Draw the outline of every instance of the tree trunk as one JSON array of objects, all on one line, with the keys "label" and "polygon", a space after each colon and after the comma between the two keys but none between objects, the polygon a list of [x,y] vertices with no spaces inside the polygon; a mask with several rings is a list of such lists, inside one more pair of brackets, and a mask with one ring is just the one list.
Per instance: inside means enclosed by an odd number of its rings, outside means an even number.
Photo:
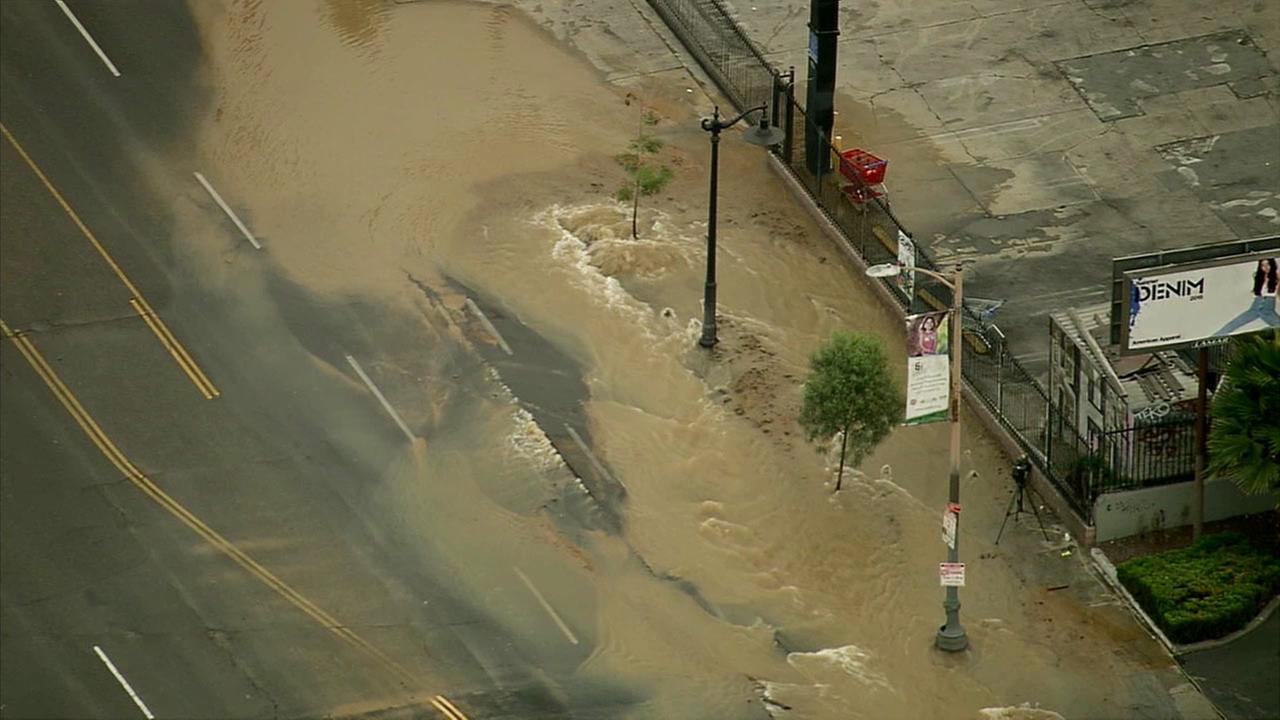
[{"label": "tree trunk", "polygon": [[841,489],[843,477],[843,471],[845,460],[848,435],[849,429],[851,425],[851,420],[846,425],[842,434],[842,444],[839,465],[839,472],[835,491],[837,492]]},{"label": "tree trunk", "polygon": [[640,155],[637,151],[637,164],[635,188],[633,192],[633,204],[632,227],[633,240],[638,240],[637,224],[638,206],[638,202],[640,193],[639,170],[639,161]]},{"label": "tree trunk", "polygon": [[638,205],[640,190],[640,173],[642,158],[642,151],[639,143],[644,134],[643,131],[643,125],[645,113],[643,103],[640,103],[637,128],[637,144],[635,147],[635,164],[633,173],[635,182],[634,186],[633,197],[632,232],[633,240],[638,240],[637,223]]}]

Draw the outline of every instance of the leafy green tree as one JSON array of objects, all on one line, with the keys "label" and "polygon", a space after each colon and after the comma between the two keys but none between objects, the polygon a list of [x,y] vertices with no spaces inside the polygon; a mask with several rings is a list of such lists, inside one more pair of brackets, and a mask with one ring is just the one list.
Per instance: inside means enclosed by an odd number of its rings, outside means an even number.
[{"label": "leafy green tree", "polygon": [[810,357],[810,373],[805,383],[802,409],[798,419],[811,441],[826,440],[842,432],[841,454],[836,490],[840,490],[847,455],[851,465],[857,465],[889,432],[901,420],[904,410],[904,399],[889,371],[885,352],[879,340],[868,335],[838,331]]},{"label": "leafy green tree", "polygon": [[1208,438],[1209,471],[1216,476],[1228,479],[1249,494],[1280,493],[1280,330],[1268,334],[1251,335],[1235,340],[1235,352],[1213,401],[1211,430]]},{"label": "leafy green tree", "polygon": [[[623,203],[629,201],[633,203],[632,224],[633,239],[638,238],[637,218],[639,198],[660,192],[673,178],[674,172],[667,165],[650,165],[645,158],[656,154],[665,146],[662,140],[648,133],[647,128],[653,128],[658,122],[658,116],[651,111],[641,108],[636,136],[629,144],[629,152],[620,155],[615,158],[628,174],[629,180],[616,192],[616,198]],[[625,102],[629,105],[632,97],[629,93]]]}]

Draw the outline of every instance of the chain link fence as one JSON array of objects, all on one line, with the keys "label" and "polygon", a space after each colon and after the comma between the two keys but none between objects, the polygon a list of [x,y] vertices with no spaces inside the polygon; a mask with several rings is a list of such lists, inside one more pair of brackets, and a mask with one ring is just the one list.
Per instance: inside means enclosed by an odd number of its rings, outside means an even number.
[{"label": "chain link fence", "polygon": [[720,0],[650,0],[650,4],[722,91],[741,111],[771,101],[775,82],[773,69],[743,31]]}]

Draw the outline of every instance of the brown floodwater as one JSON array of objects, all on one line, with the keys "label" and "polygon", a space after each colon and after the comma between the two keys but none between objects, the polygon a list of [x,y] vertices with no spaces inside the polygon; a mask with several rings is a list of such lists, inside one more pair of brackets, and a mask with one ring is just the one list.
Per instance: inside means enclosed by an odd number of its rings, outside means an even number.
[{"label": "brown floodwater", "polygon": [[[426,440],[388,466],[377,505],[396,529],[422,546],[423,562],[505,630],[560,687],[618,688],[629,698],[617,718],[764,718],[763,694],[780,718],[1054,717],[1126,700],[1127,676],[1155,661],[1141,650],[1117,651],[1116,628],[1071,606],[1057,607],[1057,626],[1045,623],[1041,589],[1025,577],[1018,556],[995,553],[989,538],[962,533],[971,581],[961,594],[973,651],[956,658],[930,648],[942,611],[935,564],[944,557],[937,516],[945,495],[946,428],[898,429],[834,496],[832,459],[803,440],[795,423],[807,355],[834,329],[857,330],[883,337],[892,356],[902,354],[901,329],[798,208],[756,149],[725,136],[721,167],[720,346],[710,355],[697,348],[704,255],[706,140],[696,121],[709,102],[691,80],[678,74],[616,86],[514,7],[456,2],[391,3],[380,0],[238,0],[223,7],[197,1],[215,107],[192,144],[224,195],[238,198],[275,268],[291,282],[335,304],[357,301],[417,320],[398,329],[408,345],[373,363],[389,397]],[[586,389],[581,410],[595,453],[625,487],[621,532],[573,528],[545,508],[577,487],[536,420],[499,372],[457,372],[447,359],[493,353],[493,343],[473,326],[460,288],[469,288],[570,358]],[[615,159],[633,136],[641,104],[657,112],[662,161],[676,173],[670,188],[643,200],[638,241],[630,236],[630,208],[611,199],[624,177]],[[971,420],[966,429],[966,521],[997,525],[1007,489],[995,482],[1007,460]],[[183,231],[210,284],[235,283],[250,305],[268,294],[243,279],[220,238],[190,221]],[[530,596],[525,581],[539,588],[566,625],[561,629]]]}]

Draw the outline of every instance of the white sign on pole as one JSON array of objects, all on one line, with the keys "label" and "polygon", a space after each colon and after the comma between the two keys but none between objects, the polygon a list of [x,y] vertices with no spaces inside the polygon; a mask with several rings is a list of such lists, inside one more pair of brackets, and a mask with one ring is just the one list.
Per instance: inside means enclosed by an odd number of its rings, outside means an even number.
[{"label": "white sign on pole", "polygon": [[1210,343],[1233,335],[1280,327],[1280,271],[1275,257],[1259,254],[1198,267],[1160,268],[1129,272],[1126,277],[1126,288],[1129,294],[1126,310],[1127,326],[1121,330],[1127,351],[1149,351],[1162,348]]},{"label": "white sign on pole", "polygon": [[942,517],[942,524],[943,530],[942,535],[942,539],[945,545],[951,549],[955,548],[957,525],[957,515],[949,511],[945,511]]},{"label": "white sign on pole", "polygon": [[898,287],[903,290],[909,302],[914,298],[916,252],[913,240],[899,229],[898,236],[898,242],[897,259],[900,270],[897,279]]},{"label": "white sign on pole", "polygon": [[944,562],[939,564],[939,574],[941,586],[945,587],[950,586],[961,587],[965,586],[965,563],[952,563]]}]

